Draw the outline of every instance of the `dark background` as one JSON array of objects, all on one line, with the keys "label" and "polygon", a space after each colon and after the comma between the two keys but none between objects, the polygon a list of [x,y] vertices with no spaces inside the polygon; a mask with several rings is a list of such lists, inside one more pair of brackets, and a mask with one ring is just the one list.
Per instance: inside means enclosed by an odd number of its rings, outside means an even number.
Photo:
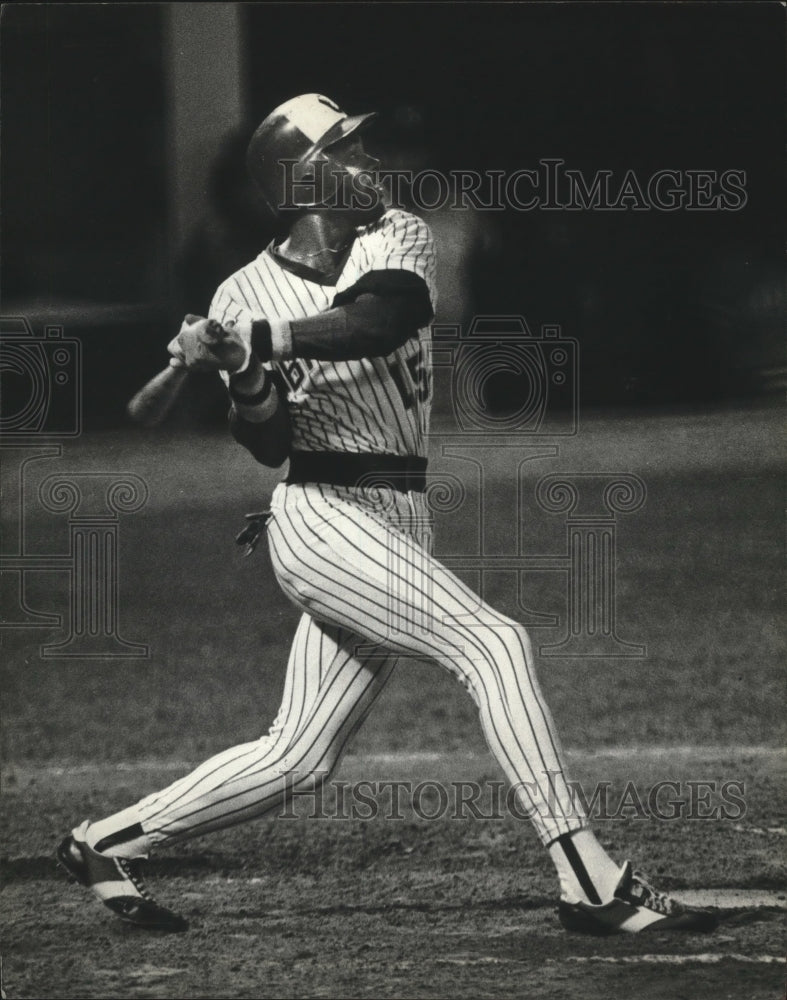
[{"label": "dark background", "polygon": [[439,169],[515,170],[554,155],[589,174],[609,168],[619,180],[629,167],[645,180],[658,169],[745,170],[748,204],[740,211],[691,212],[505,211],[480,217],[495,233],[472,267],[469,296],[476,313],[524,313],[533,328],[554,321],[582,344],[582,401],[590,404],[675,405],[766,395],[783,384],[783,273],[784,9],[777,3],[722,4],[245,4],[240,10],[246,117],[221,151],[192,233],[176,241],[169,224],[167,63],[178,40],[166,28],[170,5],[5,5],[2,18],[3,159],[2,163],[3,315],[27,315],[36,330],[57,321],[84,343],[86,427],[120,423],[126,396],[166,361],[164,347],[185,310],[205,311],[217,281],[258,252],[269,238],[265,220],[245,199],[242,159],[245,134],[276,104],[298,92],[327,93],[350,111],[378,109],[383,115],[368,140],[371,148],[409,150],[417,161]]}]

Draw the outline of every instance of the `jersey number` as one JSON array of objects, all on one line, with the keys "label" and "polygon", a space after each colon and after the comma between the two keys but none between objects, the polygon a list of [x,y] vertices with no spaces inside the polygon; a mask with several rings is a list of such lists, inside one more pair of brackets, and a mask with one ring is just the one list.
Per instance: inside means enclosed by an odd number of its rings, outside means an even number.
[{"label": "jersey number", "polygon": [[[419,351],[408,358],[404,364],[397,360],[389,362],[389,371],[400,395],[405,409],[412,409],[416,401],[424,402],[428,399],[429,391],[426,367],[424,367],[422,353]],[[406,366],[407,375],[404,370]]]}]

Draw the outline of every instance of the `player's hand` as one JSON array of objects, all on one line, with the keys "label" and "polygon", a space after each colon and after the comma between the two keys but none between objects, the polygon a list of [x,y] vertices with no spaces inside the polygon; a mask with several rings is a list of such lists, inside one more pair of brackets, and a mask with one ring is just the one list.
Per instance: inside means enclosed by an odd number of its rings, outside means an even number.
[{"label": "player's hand", "polygon": [[216,321],[189,314],[184,319],[179,333],[167,347],[172,359],[170,363],[173,367],[184,367],[190,370],[200,371],[225,370],[231,373],[240,370],[247,364],[250,354],[250,345],[247,339],[232,320],[223,326]]}]

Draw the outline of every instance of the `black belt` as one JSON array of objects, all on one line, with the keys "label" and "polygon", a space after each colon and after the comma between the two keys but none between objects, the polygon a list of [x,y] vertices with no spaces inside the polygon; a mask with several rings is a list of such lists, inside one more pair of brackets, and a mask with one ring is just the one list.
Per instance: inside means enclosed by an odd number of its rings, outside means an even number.
[{"label": "black belt", "polygon": [[289,472],[286,480],[287,484],[322,483],[338,486],[391,488],[403,492],[425,492],[427,459],[420,457],[385,454],[334,452],[293,452],[290,457]]}]

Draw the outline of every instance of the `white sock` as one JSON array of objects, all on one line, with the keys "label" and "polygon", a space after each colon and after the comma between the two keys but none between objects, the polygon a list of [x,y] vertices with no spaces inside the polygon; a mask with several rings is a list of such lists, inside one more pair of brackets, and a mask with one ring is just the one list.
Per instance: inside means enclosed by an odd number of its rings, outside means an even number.
[{"label": "white sock", "polygon": [[88,846],[108,856],[132,859],[148,856],[152,845],[151,838],[142,830],[139,814],[136,806],[132,806],[101,820],[89,824],[86,835]]},{"label": "white sock", "polygon": [[549,845],[548,849],[558,873],[561,890],[561,898],[571,901],[577,901],[599,905],[610,901],[619,882],[623,870],[610,857],[590,829],[584,829],[569,835],[563,836]]}]

